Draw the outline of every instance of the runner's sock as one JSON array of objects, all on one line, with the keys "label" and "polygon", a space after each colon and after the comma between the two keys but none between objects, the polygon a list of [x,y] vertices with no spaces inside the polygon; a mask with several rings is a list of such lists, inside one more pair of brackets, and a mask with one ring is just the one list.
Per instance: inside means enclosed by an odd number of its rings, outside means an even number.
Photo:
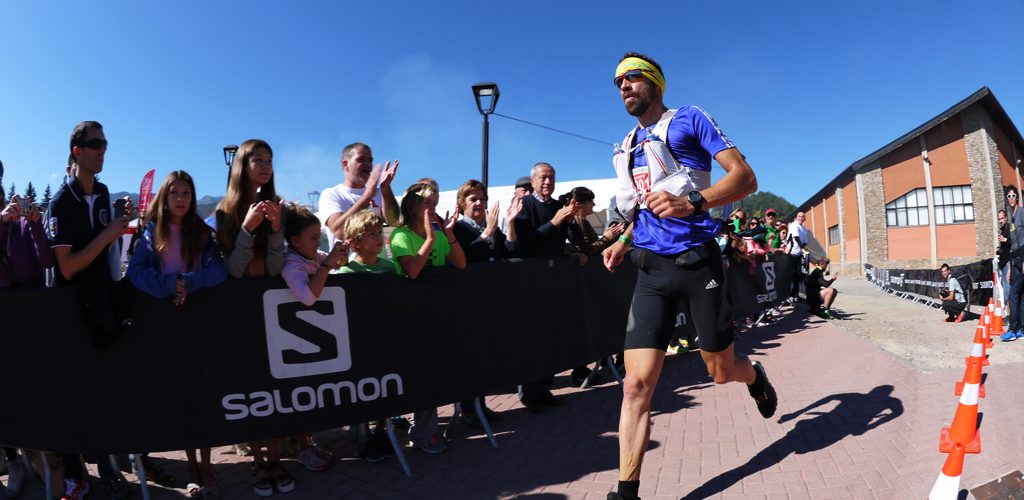
[{"label": "runner's sock", "polygon": [[633,481],[618,481],[618,493],[626,500],[636,500],[640,497],[638,495],[639,489],[639,480]]}]

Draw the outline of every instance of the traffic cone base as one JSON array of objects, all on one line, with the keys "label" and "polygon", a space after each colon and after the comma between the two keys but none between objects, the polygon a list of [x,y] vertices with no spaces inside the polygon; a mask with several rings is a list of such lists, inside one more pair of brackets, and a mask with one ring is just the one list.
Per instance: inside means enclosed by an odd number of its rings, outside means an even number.
[{"label": "traffic cone base", "polygon": [[[964,386],[964,382],[960,381],[955,384],[955,395],[961,397]],[[985,398],[986,393],[984,384],[980,384],[979,389],[979,398]]]},{"label": "traffic cone base", "polygon": [[[956,445],[950,438],[951,428],[947,427],[942,429],[940,433],[940,440],[939,451],[943,453],[950,453]],[[981,452],[981,442],[980,431],[975,433],[975,434],[973,439],[968,443],[963,443],[964,451],[965,453],[976,454]]]}]

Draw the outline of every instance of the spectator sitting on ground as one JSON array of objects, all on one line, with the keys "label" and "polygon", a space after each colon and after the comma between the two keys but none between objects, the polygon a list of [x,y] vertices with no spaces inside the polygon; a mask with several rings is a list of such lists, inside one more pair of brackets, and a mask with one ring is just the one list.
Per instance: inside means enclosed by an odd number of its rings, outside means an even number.
[{"label": "spectator sitting on ground", "polygon": [[939,298],[943,301],[941,307],[946,314],[945,322],[954,322],[958,323],[962,321],[965,314],[966,302],[962,287],[957,279],[952,276],[952,271],[948,264],[944,264],[940,267],[943,280],[947,283],[945,287],[940,290]]},{"label": "spectator sitting on ground", "polygon": [[838,292],[831,286],[839,277],[839,272],[834,273],[831,279],[825,279],[825,273],[827,272],[830,262],[828,258],[822,257],[816,261],[814,269],[810,271],[806,281],[805,288],[807,303],[811,312],[825,319],[835,319],[831,309]]}]

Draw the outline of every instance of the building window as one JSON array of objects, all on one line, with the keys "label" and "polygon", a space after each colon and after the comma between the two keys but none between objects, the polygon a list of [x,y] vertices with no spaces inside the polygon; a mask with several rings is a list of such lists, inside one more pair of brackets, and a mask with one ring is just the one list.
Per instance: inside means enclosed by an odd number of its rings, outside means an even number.
[{"label": "building window", "polygon": [[885,205],[887,226],[891,227],[914,226],[929,225],[926,191],[923,187],[911,191],[904,195]]},{"label": "building window", "polygon": [[837,225],[831,226],[828,230],[828,245],[836,245],[840,243],[840,233],[838,223]]},{"label": "building window", "polygon": [[953,224],[974,221],[974,215],[971,188],[970,184],[961,186],[933,187],[933,192],[935,208],[935,224]]}]

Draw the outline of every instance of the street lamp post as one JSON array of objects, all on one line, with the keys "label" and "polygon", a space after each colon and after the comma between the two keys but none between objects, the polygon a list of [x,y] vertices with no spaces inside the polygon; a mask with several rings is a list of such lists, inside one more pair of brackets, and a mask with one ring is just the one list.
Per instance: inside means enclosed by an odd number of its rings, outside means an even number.
[{"label": "street lamp post", "polygon": [[494,112],[500,93],[497,84],[493,82],[483,82],[472,85],[472,89],[478,110],[484,119],[483,124],[482,170],[481,181],[485,186],[489,186],[488,181],[488,175],[489,123],[488,116]]},{"label": "street lamp post", "polygon": [[321,193],[315,190],[307,193],[308,198],[310,206],[313,210],[317,210],[318,203]]},{"label": "street lamp post", "polygon": [[224,161],[228,168],[228,186],[230,183],[231,167],[237,153],[239,146],[232,144],[223,147]]}]

